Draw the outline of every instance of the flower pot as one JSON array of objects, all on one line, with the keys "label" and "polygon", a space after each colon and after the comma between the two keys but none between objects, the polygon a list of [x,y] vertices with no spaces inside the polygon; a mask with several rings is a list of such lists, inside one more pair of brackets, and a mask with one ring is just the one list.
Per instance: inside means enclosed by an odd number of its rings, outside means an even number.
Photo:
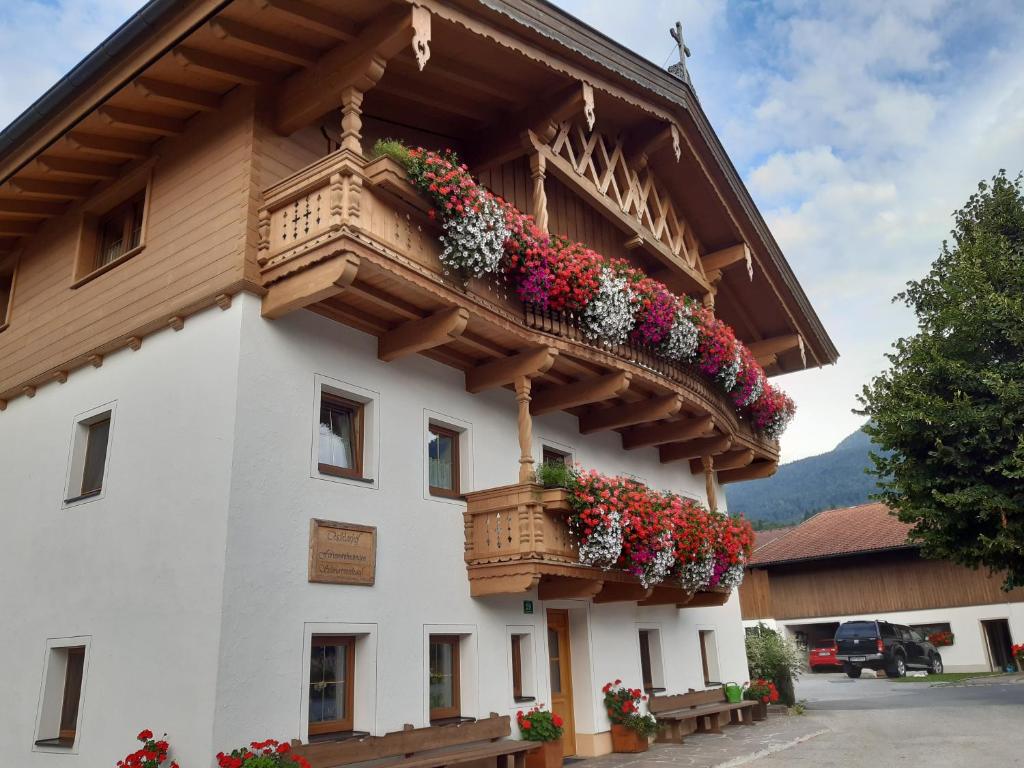
[{"label": "flower pot", "polygon": [[561,768],[563,759],[563,749],[561,739],[550,741],[538,742],[539,748],[528,752],[526,756],[526,768]]},{"label": "flower pot", "polygon": [[620,753],[636,753],[648,751],[649,743],[648,738],[640,736],[637,732],[620,724],[612,724],[611,729],[613,752]]},{"label": "flower pot", "polygon": [[766,720],[768,713],[768,703],[764,701],[756,701],[756,711],[754,719],[757,720]]}]

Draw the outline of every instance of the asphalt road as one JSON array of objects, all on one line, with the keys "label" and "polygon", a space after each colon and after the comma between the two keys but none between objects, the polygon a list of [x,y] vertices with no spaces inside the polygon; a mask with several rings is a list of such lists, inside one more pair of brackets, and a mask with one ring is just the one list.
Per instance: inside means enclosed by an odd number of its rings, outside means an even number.
[{"label": "asphalt road", "polygon": [[896,683],[883,679],[851,680],[840,674],[819,674],[802,678],[797,685],[797,697],[808,702],[807,716],[830,731],[786,750],[750,763],[757,768],[804,768],[882,768],[910,766],[917,768],[956,768],[1024,766],[1024,683],[934,687],[926,683]]}]

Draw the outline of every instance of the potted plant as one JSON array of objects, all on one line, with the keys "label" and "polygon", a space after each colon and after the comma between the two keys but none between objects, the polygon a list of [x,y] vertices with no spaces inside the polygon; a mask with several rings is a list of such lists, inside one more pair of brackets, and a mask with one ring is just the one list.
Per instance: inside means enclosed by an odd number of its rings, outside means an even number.
[{"label": "potted plant", "polygon": [[1024,643],[1020,644],[1016,644],[1012,645],[1011,650],[1017,666],[1018,671],[1024,671]]},{"label": "potted plant", "polygon": [[[161,768],[167,759],[170,747],[165,735],[160,739],[155,739],[152,730],[144,729],[137,735],[137,739],[142,745],[139,749],[129,754],[124,759],[117,761],[117,768]],[[167,768],[178,768],[177,762],[172,761]]]},{"label": "potted plant", "polygon": [[648,699],[639,689],[632,689],[621,686],[621,679],[603,685],[604,704],[610,720],[613,751],[619,753],[632,753],[643,752],[648,749],[650,736],[656,733],[658,727],[655,718],[649,714],[640,714],[640,703]]},{"label": "potted plant", "polygon": [[767,717],[767,707],[769,703],[776,703],[779,699],[779,693],[773,681],[758,678],[744,686],[743,695],[744,699],[757,702],[760,710],[758,718],[763,719]]},{"label": "potted plant", "polygon": [[954,636],[952,632],[947,630],[940,630],[932,633],[928,636],[928,641],[937,647],[953,646],[954,642]]},{"label": "potted plant", "polygon": [[260,742],[252,742],[247,746],[237,748],[228,753],[221,752],[216,755],[218,768],[296,768],[310,768],[309,762],[303,757],[291,753],[291,745],[287,742],[281,742],[271,739]]},{"label": "potted plant", "polygon": [[563,718],[539,705],[526,712],[521,711],[517,712],[517,722],[521,736],[525,740],[539,742],[541,747],[528,752],[526,758],[526,768],[559,768],[562,764],[563,750],[561,740],[563,732]]}]

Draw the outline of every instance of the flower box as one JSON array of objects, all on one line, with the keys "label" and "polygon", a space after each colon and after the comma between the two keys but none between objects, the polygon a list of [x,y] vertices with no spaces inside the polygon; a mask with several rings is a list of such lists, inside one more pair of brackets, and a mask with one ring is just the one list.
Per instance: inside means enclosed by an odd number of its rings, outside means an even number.
[{"label": "flower box", "polygon": [[526,768],[561,768],[563,761],[563,751],[562,740],[558,740],[541,742],[538,743],[538,748],[534,749],[527,753],[526,760]]},{"label": "flower box", "polygon": [[613,752],[620,753],[639,753],[647,751],[649,747],[649,738],[645,736],[641,736],[635,731],[621,724],[612,724],[611,729],[611,733]]}]

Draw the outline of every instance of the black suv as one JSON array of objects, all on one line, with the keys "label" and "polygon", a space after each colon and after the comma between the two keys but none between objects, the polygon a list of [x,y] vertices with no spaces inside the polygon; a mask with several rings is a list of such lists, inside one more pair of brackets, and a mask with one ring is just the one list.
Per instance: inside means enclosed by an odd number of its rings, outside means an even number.
[{"label": "black suv", "polygon": [[836,658],[841,662],[847,675],[852,678],[860,678],[863,667],[884,671],[888,677],[904,677],[908,669],[925,669],[931,674],[941,674],[943,670],[941,655],[920,631],[901,625],[892,624],[885,621],[850,621],[840,625],[835,636],[837,648]]}]

